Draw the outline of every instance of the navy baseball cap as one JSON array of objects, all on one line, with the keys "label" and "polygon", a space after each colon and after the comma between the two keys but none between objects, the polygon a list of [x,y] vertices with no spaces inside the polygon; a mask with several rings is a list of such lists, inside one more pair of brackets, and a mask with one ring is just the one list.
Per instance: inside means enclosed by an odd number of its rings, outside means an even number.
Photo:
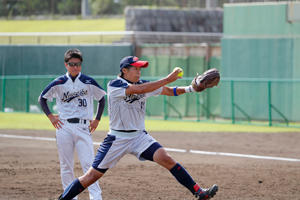
[{"label": "navy baseball cap", "polygon": [[120,62],[120,70],[123,70],[121,69],[128,66],[132,66],[144,68],[148,66],[148,61],[143,61],[139,60],[139,58],[135,56],[126,56],[128,57],[124,57]]}]

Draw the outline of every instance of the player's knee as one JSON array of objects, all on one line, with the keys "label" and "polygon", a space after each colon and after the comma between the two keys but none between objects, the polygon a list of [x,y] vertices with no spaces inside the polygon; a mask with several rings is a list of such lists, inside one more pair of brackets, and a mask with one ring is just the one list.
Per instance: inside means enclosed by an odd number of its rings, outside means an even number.
[{"label": "player's knee", "polygon": [[90,168],[83,176],[79,177],[79,180],[82,185],[82,186],[86,188],[87,187],[95,182],[103,176],[103,173],[99,172],[96,170],[92,168]]},{"label": "player's knee", "polygon": [[174,166],[176,163],[168,154],[167,155],[163,157],[163,161],[166,165],[170,166]]},{"label": "player's knee", "polygon": [[164,154],[160,154],[158,157],[157,155],[156,162],[159,164],[168,169],[171,169],[176,163],[167,153],[162,153]]}]

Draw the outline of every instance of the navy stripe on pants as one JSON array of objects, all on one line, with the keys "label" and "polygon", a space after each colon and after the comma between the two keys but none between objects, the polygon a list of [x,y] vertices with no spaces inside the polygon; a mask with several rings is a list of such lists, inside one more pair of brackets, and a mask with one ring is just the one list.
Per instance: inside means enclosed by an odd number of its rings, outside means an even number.
[{"label": "navy stripe on pants", "polygon": [[104,158],[111,147],[113,143],[113,142],[116,138],[115,136],[111,135],[107,135],[103,142],[101,143],[99,149],[98,147],[97,153],[93,162],[92,167],[97,170],[103,173],[105,173],[107,169],[101,169],[97,168],[101,162]]}]

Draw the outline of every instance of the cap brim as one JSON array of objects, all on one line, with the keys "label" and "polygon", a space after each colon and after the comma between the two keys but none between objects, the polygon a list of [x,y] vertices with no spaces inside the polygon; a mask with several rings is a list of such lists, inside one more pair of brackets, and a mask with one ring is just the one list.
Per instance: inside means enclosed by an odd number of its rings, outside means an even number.
[{"label": "cap brim", "polygon": [[133,63],[129,64],[136,67],[139,67],[144,68],[148,66],[148,61],[139,61],[141,60],[137,61]]}]

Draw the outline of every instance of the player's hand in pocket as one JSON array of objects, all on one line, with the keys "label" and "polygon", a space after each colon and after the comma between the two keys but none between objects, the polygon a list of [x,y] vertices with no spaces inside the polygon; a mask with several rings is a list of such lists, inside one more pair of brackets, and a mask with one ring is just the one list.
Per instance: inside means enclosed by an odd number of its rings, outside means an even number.
[{"label": "player's hand in pocket", "polygon": [[96,129],[98,127],[99,121],[100,120],[95,120],[97,119],[90,121],[90,124],[89,129],[92,134]]},{"label": "player's hand in pocket", "polygon": [[48,117],[52,124],[56,129],[58,129],[62,128],[62,125],[64,125],[62,121],[61,122],[58,115],[49,114]]}]

